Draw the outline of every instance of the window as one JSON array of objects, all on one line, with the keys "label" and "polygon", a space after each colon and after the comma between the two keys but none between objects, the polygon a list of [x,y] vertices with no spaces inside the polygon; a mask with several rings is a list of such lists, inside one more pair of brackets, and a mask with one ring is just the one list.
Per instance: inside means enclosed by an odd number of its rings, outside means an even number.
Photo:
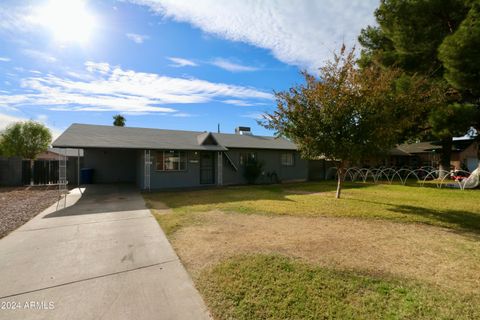
[{"label": "window", "polygon": [[186,170],[186,165],[187,161],[186,156],[186,151],[158,151],[156,154],[156,171],[181,171]]},{"label": "window", "polygon": [[242,152],[241,154],[240,152],[239,164],[241,165],[245,165],[248,161],[249,160],[255,160],[256,158],[256,153],[252,152]]},{"label": "window", "polygon": [[294,153],[292,152],[281,153],[281,164],[284,166],[293,166],[294,164]]}]

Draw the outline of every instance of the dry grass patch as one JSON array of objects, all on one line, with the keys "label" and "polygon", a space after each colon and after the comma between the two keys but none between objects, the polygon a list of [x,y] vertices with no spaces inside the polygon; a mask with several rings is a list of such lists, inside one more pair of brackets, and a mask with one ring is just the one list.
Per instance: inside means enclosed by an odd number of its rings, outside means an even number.
[{"label": "dry grass patch", "polygon": [[480,292],[480,274],[477,269],[480,264],[480,241],[475,237],[466,237],[444,229],[419,225],[404,225],[390,222],[322,217],[321,218],[277,217],[254,215],[227,214],[218,211],[194,215],[196,223],[178,229],[171,237],[172,245],[195,278],[202,270],[238,254],[275,253],[297,258],[320,265],[341,269],[360,270],[374,274],[399,276],[418,280],[465,292]]}]

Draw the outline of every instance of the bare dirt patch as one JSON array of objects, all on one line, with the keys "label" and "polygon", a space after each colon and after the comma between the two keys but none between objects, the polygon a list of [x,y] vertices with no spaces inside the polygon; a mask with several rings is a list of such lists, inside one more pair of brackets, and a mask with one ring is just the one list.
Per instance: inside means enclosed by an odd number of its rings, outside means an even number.
[{"label": "bare dirt patch", "polygon": [[480,274],[477,269],[480,264],[480,240],[477,235],[459,234],[447,229],[415,224],[403,224],[385,221],[375,221],[350,218],[270,216],[236,214],[214,211],[202,214],[202,224],[186,226],[175,232],[171,238],[172,243],[180,257],[194,277],[198,277],[201,271],[227,258],[241,254],[276,253],[297,258],[324,266],[362,271],[373,274],[398,276],[422,281],[463,292],[480,292]]},{"label": "bare dirt patch", "polygon": [[20,188],[0,188],[0,239],[12,231],[16,229],[53,204],[57,201],[59,193],[57,189],[51,187],[49,188],[41,187],[27,188],[24,187]]}]

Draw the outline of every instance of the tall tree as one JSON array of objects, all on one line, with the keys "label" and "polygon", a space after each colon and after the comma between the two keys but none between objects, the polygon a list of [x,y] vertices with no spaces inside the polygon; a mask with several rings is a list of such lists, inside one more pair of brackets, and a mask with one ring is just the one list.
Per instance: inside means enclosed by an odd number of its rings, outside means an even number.
[{"label": "tall tree", "polygon": [[1,137],[3,149],[7,156],[18,156],[30,160],[31,180],[31,184],[33,184],[33,171],[35,158],[41,153],[47,150],[51,142],[52,137],[49,129],[42,124],[34,121],[27,121],[25,122],[18,122],[11,125],[3,132]]},{"label": "tall tree", "polygon": [[[450,159],[452,144],[452,136],[465,134],[473,123],[477,108],[467,100],[463,92],[454,86],[445,72],[448,68],[438,54],[439,50],[447,39],[453,36],[460,28],[476,0],[382,0],[375,14],[378,23],[378,27],[368,27],[362,31],[359,40],[363,47],[360,63],[363,67],[373,64],[379,64],[384,67],[392,67],[399,68],[408,74],[421,74],[427,77],[436,85],[444,87],[445,105],[427,110],[424,116],[425,121],[418,126],[418,133],[421,138],[426,133],[442,141],[442,147],[441,168],[448,170],[450,165]],[[474,45],[475,41],[471,36],[466,46]],[[467,50],[459,49],[465,54]],[[451,49],[449,54],[454,55]],[[465,121],[458,122],[461,119]]]},{"label": "tall tree", "polygon": [[435,101],[431,98],[442,96],[435,95],[422,78],[402,76],[394,69],[385,70],[372,66],[359,70],[356,65],[354,50],[347,53],[343,47],[340,54],[334,56],[333,60],[320,69],[319,78],[304,72],[305,83],[297,85],[286,91],[276,93],[277,110],[267,115],[262,123],[265,127],[276,130],[279,134],[284,135],[297,144],[303,156],[310,159],[322,156],[336,160],[338,180],[336,198],[340,197],[345,170],[346,166],[366,158],[384,154],[397,143],[400,137],[418,121],[417,116],[422,108],[426,108]]},{"label": "tall tree", "polygon": [[463,92],[467,95],[467,99],[470,97],[476,98],[480,97],[480,2],[475,2],[466,17],[454,33],[446,37],[439,48],[439,58],[443,63],[443,65],[446,70],[445,77],[454,88]]},{"label": "tall tree", "polygon": [[125,126],[126,120],[122,115],[118,114],[114,116],[113,117],[114,121],[113,124],[114,126],[118,126],[123,127]]}]

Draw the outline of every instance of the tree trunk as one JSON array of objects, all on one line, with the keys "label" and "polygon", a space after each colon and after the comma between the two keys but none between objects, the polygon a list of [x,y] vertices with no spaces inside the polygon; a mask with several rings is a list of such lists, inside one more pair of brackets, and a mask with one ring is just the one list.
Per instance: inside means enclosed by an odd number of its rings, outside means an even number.
[{"label": "tree trunk", "polygon": [[32,159],[30,159],[30,185],[33,186],[34,184],[34,160]]},{"label": "tree trunk", "polygon": [[338,176],[337,184],[336,199],[339,199],[341,195],[342,186],[344,173],[343,172],[343,164],[340,164],[337,168],[337,178]]},{"label": "tree trunk", "polygon": [[439,170],[440,168],[439,178],[444,178],[450,170],[450,162],[452,150],[453,141],[452,137],[448,137],[441,140],[442,148],[442,150],[440,160],[440,165]]}]

